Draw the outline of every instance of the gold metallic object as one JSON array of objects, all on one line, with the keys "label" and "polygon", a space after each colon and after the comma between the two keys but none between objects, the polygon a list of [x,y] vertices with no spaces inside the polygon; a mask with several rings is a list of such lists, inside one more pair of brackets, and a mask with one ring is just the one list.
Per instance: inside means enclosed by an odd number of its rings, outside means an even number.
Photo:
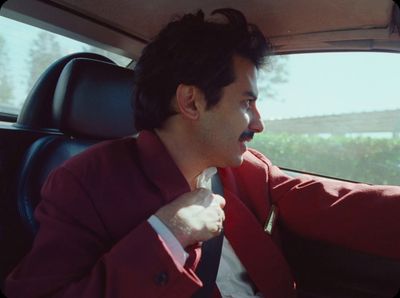
[{"label": "gold metallic object", "polygon": [[264,231],[270,235],[272,235],[272,233],[277,217],[278,208],[274,205],[272,205],[268,216],[266,221],[264,225]]}]

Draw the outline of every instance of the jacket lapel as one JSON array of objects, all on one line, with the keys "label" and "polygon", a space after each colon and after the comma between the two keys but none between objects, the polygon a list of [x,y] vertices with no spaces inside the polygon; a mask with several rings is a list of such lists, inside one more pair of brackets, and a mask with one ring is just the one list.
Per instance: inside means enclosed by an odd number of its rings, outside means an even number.
[{"label": "jacket lapel", "polygon": [[256,217],[235,193],[237,193],[236,183],[232,183],[228,170],[222,170],[220,174],[224,187],[224,196],[226,200],[226,205],[224,209],[226,216],[224,224],[224,231],[236,254],[246,269],[252,280],[265,297],[279,297],[286,298],[295,297],[294,282],[288,265],[280,249],[269,235],[265,233],[262,226]]},{"label": "jacket lapel", "polygon": [[[157,187],[163,198],[163,205],[172,201],[181,195],[190,191],[190,187],[183,175],[177,166],[164,145],[154,132],[143,130],[137,138],[137,148],[139,156],[139,160],[142,170],[150,181]],[[189,257],[185,264],[185,267],[192,272],[196,269],[201,256],[201,249],[199,245],[193,245],[185,249],[189,253]]]}]

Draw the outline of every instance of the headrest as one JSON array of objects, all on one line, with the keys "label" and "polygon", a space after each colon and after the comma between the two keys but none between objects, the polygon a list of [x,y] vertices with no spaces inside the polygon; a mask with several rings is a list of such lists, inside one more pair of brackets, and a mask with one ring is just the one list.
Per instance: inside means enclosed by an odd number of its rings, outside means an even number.
[{"label": "headrest", "polygon": [[133,117],[133,110],[131,104],[131,99],[133,92],[133,70],[120,67],[112,64],[89,59],[78,58],[72,60],[64,67],[56,87],[53,106],[53,116],[56,124],[62,132],[68,135],[76,137],[83,137],[93,139],[108,139],[121,137],[134,134],[135,133]]},{"label": "headrest", "polygon": [[62,57],[50,65],[42,74],[38,79],[28,95],[20,112],[17,121],[16,126],[34,129],[58,129],[53,122],[52,112],[53,98],[57,82],[61,72],[65,65],[71,60],[79,57],[93,59],[113,63],[113,61],[106,57],[98,54],[93,53],[81,52]]}]

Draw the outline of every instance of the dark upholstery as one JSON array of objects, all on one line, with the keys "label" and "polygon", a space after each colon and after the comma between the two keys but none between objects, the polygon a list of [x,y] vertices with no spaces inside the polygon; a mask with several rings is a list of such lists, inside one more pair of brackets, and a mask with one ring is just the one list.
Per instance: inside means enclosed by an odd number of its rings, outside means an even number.
[{"label": "dark upholstery", "polygon": [[33,215],[34,210],[40,200],[40,190],[44,181],[52,170],[71,157],[81,152],[93,144],[103,139],[110,139],[134,134],[133,113],[131,106],[131,96],[133,89],[133,71],[119,67],[115,65],[94,60],[78,58],[70,61],[63,70],[58,81],[55,94],[53,114],[55,126],[64,134],[43,137],[34,142],[25,155],[20,172],[17,198],[19,212],[23,222],[33,238],[38,228]]},{"label": "dark upholstery", "polygon": [[50,65],[38,79],[28,95],[25,101],[16,123],[16,127],[40,130],[52,130],[56,129],[52,115],[52,105],[54,92],[60,75],[65,65],[74,58],[87,58],[111,63],[115,63],[108,58],[98,54],[83,52],[69,55],[59,59]]},{"label": "dark upholstery", "polygon": [[94,60],[77,58],[73,60],[65,66],[61,74],[55,93],[53,107],[53,114],[55,118],[55,123],[58,128],[66,134],[94,139],[102,139],[115,138],[133,134],[134,130],[133,114],[130,100],[133,90],[133,71],[107,63],[98,63]]},{"label": "dark upholstery", "polygon": [[60,136],[48,136],[40,139],[33,143],[26,154],[23,163],[20,176],[18,188],[18,210],[24,224],[33,235],[37,232],[38,227],[36,221],[33,216],[33,212],[40,200],[40,190],[47,177],[52,170],[71,157],[81,152],[94,143],[93,141],[78,140]]}]

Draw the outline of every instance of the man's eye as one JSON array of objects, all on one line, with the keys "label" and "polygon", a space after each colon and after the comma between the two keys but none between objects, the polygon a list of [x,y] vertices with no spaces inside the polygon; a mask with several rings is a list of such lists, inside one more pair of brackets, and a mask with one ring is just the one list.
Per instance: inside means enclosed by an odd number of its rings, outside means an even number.
[{"label": "man's eye", "polygon": [[243,103],[243,104],[246,108],[250,107],[251,100],[249,99],[250,100],[245,100]]},{"label": "man's eye", "polygon": [[247,99],[249,100],[245,100],[243,104],[246,109],[249,109],[254,101],[253,99]]}]

